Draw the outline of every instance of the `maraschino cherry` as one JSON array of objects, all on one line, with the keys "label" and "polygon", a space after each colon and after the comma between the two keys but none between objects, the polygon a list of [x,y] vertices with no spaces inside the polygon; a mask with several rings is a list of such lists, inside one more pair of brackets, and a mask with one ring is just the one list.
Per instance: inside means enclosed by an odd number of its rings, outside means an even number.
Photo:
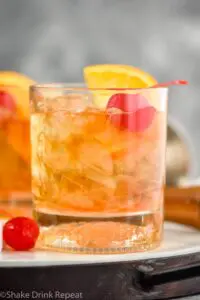
[{"label": "maraschino cherry", "polygon": [[116,94],[111,97],[108,103],[107,107],[108,113],[111,108],[119,109],[121,113],[110,113],[109,116],[112,123],[114,125],[120,129],[129,131],[134,132],[141,132],[145,130],[149,127],[153,120],[156,112],[156,109],[152,106],[149,103],[145,97],[139,94],[126,94],[120,93],[122,94]]},{"label": "maraschino cherry", "polygon": [[36,242],[39,235],[39,228],[37,224],[34,220],[27,217],[16,217],[6,222],[3,228],[3,239],[5,243],[13,249],[19,251],[26,251],[32,249],[35,245]]},{"label": "maraschino cherry", "polygon": [[8,119],[13,116],[16,111],[16,105],[14,99],[8,92],[0,90],[0,123]]},{"label": "maraschino cherry", "polygon": [[[142,132],[148,128],[151,124],[154,118],[156,113],[156,109],[150,105],[147,99],[142,95],[138,93],[134,94],[119,93],[113,95],[109,100],[107,106],[107,110],[109,114],[110,119],[113,125],[120,129],[129,131],[134,132]],[[185,80],[176,80],[168,82],[160,83],[148,88],[166,88],[170,86],[185,85],[189,83]],[[115,113],[110,109],[116,109],[120,111]]]}]

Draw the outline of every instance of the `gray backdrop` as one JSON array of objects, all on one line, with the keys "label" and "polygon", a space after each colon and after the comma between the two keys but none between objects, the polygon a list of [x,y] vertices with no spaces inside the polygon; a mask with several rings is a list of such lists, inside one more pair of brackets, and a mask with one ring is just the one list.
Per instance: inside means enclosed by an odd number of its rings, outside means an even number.
[{"label": "gray backdrop", "polygon": [[[192,138],[198,156],[200,149],[200,101],[199,97],[200,91],[200,0],[59,0],[0,0],[0,69],[10,69],[25,73],[39,81],[82,81],[82,69],[86,64],[107,63],[118,63],[134,65],[142,68],[156,76],[160,82],[175,79],[186,79],[190,81],[190,87],[179,87],[171,89],[169,105],[169,113],[182,124]],[[200,171],[200,159],[197,163]]]},{"label": "gray backdrop", "polygon": [[[133,65],[143,68],[153,74],[161,81],[173,79],[188,79],[191,85],[187,88],[173,88],[170,95],[169,108],[169,113],[182,123],[195,144],[197,156],[200,151],[200,84],[200,0],[59,0],[0,0],[0,69],[10,69],[25,73],[39,81],[82,81],[81,69],[87,64],[106,63],[120,63]],[[200,160],[197,161],[200,171]],[[190,299],[200,299],[196,297]]]}]

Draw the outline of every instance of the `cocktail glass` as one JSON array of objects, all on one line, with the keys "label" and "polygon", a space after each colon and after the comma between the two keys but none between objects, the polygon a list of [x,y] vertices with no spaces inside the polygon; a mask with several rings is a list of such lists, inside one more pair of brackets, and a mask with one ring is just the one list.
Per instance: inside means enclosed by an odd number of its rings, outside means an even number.
[{"label": "cocktail glass", "polygon": [[[166,118],[167,114],[167,88],[154,88],[133,90],[129,89],[89,89],[82,87],[72,87],[56,84],[47,84],[31,86],[31,134],[32,156],[32,188],[34,211],[34,215],[41,228],[41,232],[38,244],[39,248],[82,253],[119,253],[144,251],[155,248],[160,244],[162,237],[163,213],[163,190],[165,179]],[[106,103],[106,108],[99,108],[98,104],[100,99]]]}]

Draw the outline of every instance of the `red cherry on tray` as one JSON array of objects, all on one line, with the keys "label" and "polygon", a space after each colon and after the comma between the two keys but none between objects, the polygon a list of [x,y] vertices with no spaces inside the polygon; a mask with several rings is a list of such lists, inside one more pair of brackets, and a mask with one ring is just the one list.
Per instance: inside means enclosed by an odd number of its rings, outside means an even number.
[{"label": "red cherry on tray", "polygon": [[113,108],[120,109],[121,113],[112,112],[109,114],[111,122],[117,127],[123,130],[127,130],[133,132],[141,132],[147,129],[151,124],[154,118],[156,111],[156,109],[150,105],[147,99],[143,96],[139,94],[114,94],[109,100],[107,107],[108,111]]},{"label": "red cherry on tray", "polygon": [[36,222],[33,220],[29,218],[25,217],[16,217],[6,222],[3,228],[3,239],[6,244],[15,250],[20,251],[24,251],[32,249],[35,245],[36,242],[39,235],[39,228]]}]

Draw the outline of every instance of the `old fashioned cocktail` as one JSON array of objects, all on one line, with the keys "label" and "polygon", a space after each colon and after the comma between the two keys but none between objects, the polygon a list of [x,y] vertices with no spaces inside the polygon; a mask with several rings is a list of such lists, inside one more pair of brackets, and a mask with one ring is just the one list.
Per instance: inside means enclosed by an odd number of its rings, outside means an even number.
[{"label": "old fashioned cocktail", "polygon": [[[34,214],[42,229],[38,245],[43,248],[51,248],[70,252],[93,253],[112,253],[144,251],[154,248],[160,244],[162,235],[163,213],[163,189],[165,181],[165,150],[166,136],[167,88],[131,89],[92,89],[79,87],[75,88],[62,85],[34,85],[31,90],[31,132],[32,154],[32,188],[34,208]],[[106,107],[100,107],[96,104],[100,98],[107,98]]]}]

